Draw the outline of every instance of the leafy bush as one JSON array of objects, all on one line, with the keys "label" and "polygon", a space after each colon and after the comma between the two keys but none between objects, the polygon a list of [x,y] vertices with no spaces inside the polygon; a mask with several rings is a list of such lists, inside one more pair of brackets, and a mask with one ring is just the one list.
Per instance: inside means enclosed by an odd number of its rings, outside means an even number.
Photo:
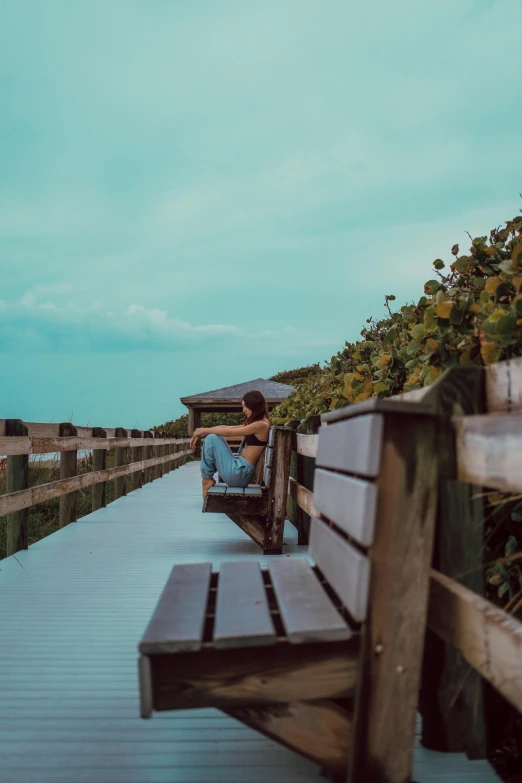
[{"label": "leafy bush", "polygon": [[434,260],[435,277],[427,281],[418,302],[405,305],[397,312],[392,311],[390,305],[396,298],[392,295],[385,296],[388,316],[377,322],[370,318],[361,333],[362,339],[354,343],[347,343],[320,372],[312,374],[301,382],[296,391],[273,412],[279,420],[303,418],[374,397],[385,397],[426,386],[434,382],[445,369],[454,365],[486,365],[522,354],[522,216],[517,216],[502,228],[493,229],[488,237],[473,238],[468,254],[460,254],[459,245],[454,245],[451,251],[453,258],[448,268],[442,259]]}]

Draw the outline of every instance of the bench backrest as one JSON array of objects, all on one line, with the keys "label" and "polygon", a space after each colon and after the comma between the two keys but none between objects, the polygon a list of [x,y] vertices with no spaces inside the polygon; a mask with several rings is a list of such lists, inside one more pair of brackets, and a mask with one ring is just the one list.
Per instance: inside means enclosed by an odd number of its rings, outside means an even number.
[{"label": "bench backrest", "polygon": [[415,726],[417,694],[420,678],[436,505],[437,472],[436,423],[428,408],[413,404],[403,406],[376,399],[323,416],[324,425],[320,430],[314,485],[313,503],[316,514],[312,520],[309,553],[326,580],[342,603],[346,617],[355,624],[363,624],[360,677],[356,705],[356,736],[354,743],[353,780],[377,780],[380,765],[396,764],[399,770],[397,780],[408,779]]}]

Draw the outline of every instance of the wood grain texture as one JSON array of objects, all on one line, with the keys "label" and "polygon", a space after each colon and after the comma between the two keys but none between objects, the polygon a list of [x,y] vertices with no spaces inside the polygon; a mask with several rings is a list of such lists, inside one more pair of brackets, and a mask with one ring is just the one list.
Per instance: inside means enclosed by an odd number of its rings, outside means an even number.
[{"label": "wood grain texture", "polygon": [[313,434],[302,434],[298,433],[296,437],[297,447],[297,453],[303,456],[314,458],[316,458],[318,449],[319,435]]},{"label": "wood grain texture", "polygon": [[208,492],[203,505],[203,510],[205,513],[246,514],[261,515],[266,513],[268,509],[268,496],[266,491],[260,495],[256,494],[240,494],[216,492]]},{"label": "wood grain texture", "polygon": [[[316,467],[316,458],[296,453],[297,467],[297,482],[308,491],[313,491],[314,474]],[[299,543],[307,545],[309,541],[311,519],[314,515],[312,509],[307,510],[302,507],[298,506],[296,516]],[[317,415],[308,417],[302,421],[297,430],[298,435],[317,436],[321,425],[321,418]]]},{"label": "wood grain texture", "polygon": [[508,492],[522,492],[522,413],[506,413],[504,414],[491,414],[459,417],[454,419],[456,439],[457,479],[462,482],[485,486]]},{"label": "wood grain texture", "polygon": [[292,432],[278,427],[274,432],[273,464],[271,470],[271,477],[268,498],[268,520],[265,533],[264,552],[281,552],[283,542],[290,464],[290,460],[292,448]]},{"label": "wood grain texture", "polygon": [[[28,549],[28,512],[25,508],[10,514],[6,522],[6,555],[10,556],[23,549]],[[12,456],[7,458],[7,492],[10,493],[28,490],[29,484],[28,455]],[[28,430],[21,420],[9,419],[4,421],[4,430],[6,434],[6,438],[23,436]]]},{"label": "wood grain texture", "polygon": [[[134,446],[134,441],[142,440],[142,432],[137,429],[132,429],[130,435],[131,433],[132,444],[130,448],[130,462],[142,461],[143,457],[143,450],[142,446]],[[131,490],[134,491],[142,487],[142,471],[137,471],[132,474],[132,481]],[[174,453],[174,451],[169,451],[170,455]]]},{"label": "wood grain texture", "polygon": [[228,562],[221,565],[219,576],[213,638],[214,644],[217,649],[259,646],[275,644],[276,635],[269,608],[259,563],[249,562]]},{"label": "wood grain texture", "polygon": [[309,550],[310,555],[352,616],[357,622],[361,622],[365,619],[367,611],[370,570],[368,558],[364,556],[322,521],[314,517],[312,521]]},{"label": "wood grain texture", "polygon": [[316,516],[317,512],[314,506],[314,497],[313,492],[305,488],[290,476],[289,481],[288,495],[294,499],[299,509],[303,510],[308,516]]},{"label": "wood grain texture", "polygon": [[205,648],[196,654],[151,655],[151,664],[155,711],[212,707],[223,709],[260,704],[278,704],[301,700],[313,701],[324,698],[345,698],[353,695],[356,678],[359,642],[356,638],[345,642],[310,645],[291,645],[287,643],[249,649],[247,654],[242,650],[218,650]]},{"label": "wood grain texture", "polygon": [[358,417],[322,428],[319,434],[319,441],[317,457],[317,466],[341,471],[345,473],[353,473],[364,477],[375,478],[379,471],[383,424],[383,419],[382,415],[371,414],[367,416]]},{"label": "wood grain texture", "polygon": [[[21,436],[10,439],[4,436],[0,437],[0,454],[5,455],[28,454],[40,454],[55,453],[78,450],[87,450],[96,449],[113,450],[119,448],[145,446],[149,445],[146,437],[133,439],[132,437],[110,437],[106,430],[101,431],[107,432],[105,436],[94,436],[58,437],[53,438],[33,436]],[[164,445],[173,444],[188,444],[191,440],[187,438],[167,438]],[[97,431],[103,428],[92,428]]]},{"label": "wood grain texture", "polygon": [[522,412],[522,357],[494,364],[485,368],[486,399],[488,412]]},{"label": "wood grain texture", "polygon": [[[61,528],[68,524],[77,520],[77,491],[73,490],[67,493],[61,493],[60,497],[59,518],[59,527]],[[77,456],[77,450],[62,452],[60,455],[60,480],[62,483],[66,480],[76,476],[78,471]],[[77,435],[77,430],[71,423],[62,423],[60,426],[60,437],[73,437]]]},{"label": "wood grain texture", "polygon": [[[107,482],[100,482],[92,486],[92,512],[107,506]],[[106,450],[98,449],[93,449],[93,473],[106,470],[107,456]],[[93,437],[98,441],[107,438],[105,430],[96,426],[92,432]]]},{"label": "wood grain texture", "polygon": [[437,494],[437,426],[434,418],[414,415],[391,415],[386,417],[383,441],[381,469],[378,480],[378,502],[374,542],[370,550],[371,576],[369,603],[371,608],[363,637],[362,660],[364,664],[359,678],[356,705],[356,736],[354,740],[354,757],[349,776],[350,783],[366,780],[402,783],[411,779],[416,713],[426,622],[430,563],[432,555]]},{"label": "wood grain texture", "polygon": [[264,547],[265,536],[265,532],[267,521],[266,516],[240,513],[231,513],[227,512],[227,517],[237,525],[255,543],[262,548]]},{"label": "wood grain texture", "polygon": [[377,498],[377,487],[375,483],[338,474],[318,468],[315,473],[313,498],[315,507],[320,513],[332,521],[339,527],[365,547],[369,547],[373,543]]},{"label": "wood grain texture", "polygon": [[457,648],[464,658],[514,706],[522,712],[522,623],[465,587],[433,570],[431,576],[428,622],[431,629],[438,635]]},{"label": "wood grain texture", "polygon": [[151,619],[139,644],[139,650],[142,655],[148,655],[172,652],[198,651],[202,644],[205,617],[210,584],[211,564],[207,563],[187,564],[179,564],[174,566],[159,599]]},{"label": "wood grain texture", "polygon": [[[127,494],[126,489],[126,481],[125,474],[115,479],[114,484],[114,496],[115,500]],[[127,447],[123,447],[115,449],[115,467],[121,467],[128,464],[128,456]],[[116,437],[126,439],[127,437],[127,431],[122,428],[116,428]]]},{"label": "wood grain texture", "polygon": [[352,638],[352,632],[337,610],[321,585],[316,575],[305,559],[285,559],[272,560],[268,565],[268,569],[276,596],[287,638],[293,644],[336,641]]},{"label": "wood grain texture", "polygon": [[282,705],[274,705],[226,710],[228,714],[250,727],[320,765],[336,774],[344,774],[347,768],[353,729],[353,715],[352,711],[332,701],[323,700],[313,702],[297,701]]},{"label": "wood grain texture", "polygon": [[[43,502],[62,495],[122,476],[131,474],[135,471],[152,468],[156,463],[155,458],[122,466],[85,474],[32,487],[28,489],[0,496],[0,516],[22,509],[28,508],[38,503]],[[162,460],[176,460],[193,453],[193,450],[187,450],[174,455],[160,458]]]}]

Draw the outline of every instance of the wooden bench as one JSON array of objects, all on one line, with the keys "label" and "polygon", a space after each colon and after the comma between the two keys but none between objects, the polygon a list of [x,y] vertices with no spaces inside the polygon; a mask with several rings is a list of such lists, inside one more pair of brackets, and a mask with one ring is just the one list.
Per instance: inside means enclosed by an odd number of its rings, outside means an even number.
[{"label": "wooden bench", "polygon": [[[410,779],[419,681],[425,628],[436,499],[437,467],[437,425],[429,406],[374,400],[325,415],[319,437],[309,553],[314,565],[303,557],[271,559],[266,570],[254,561],[224,563],[216,574],[209,563],[175,565],[139,646],[141,717],[150,718],[154,711],[215,707],[312,760],[351,783],[372,782],[404,783]],[[283,484],[286,499],[288,477]]]},{"label": "wooden bench", "polygon": [[282,550],[291,454],[292,448],[292,432],[281,427],[271,427],[269,434],[268,445],[262,458],[263,462],[257,466],[262,470],[262,479],[260,484],[251,484],[245,488],[228,487],[225,483],[218,483],[208,491],[203,507],[203,512],[224,513],[236,524],[257,544],[262,548],[264,554],[281,554]]}]

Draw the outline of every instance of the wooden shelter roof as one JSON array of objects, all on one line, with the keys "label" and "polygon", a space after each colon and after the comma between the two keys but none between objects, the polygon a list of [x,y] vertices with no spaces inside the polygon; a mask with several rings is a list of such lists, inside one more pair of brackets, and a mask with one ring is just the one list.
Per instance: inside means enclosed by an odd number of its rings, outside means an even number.
[{"label": "wooden shelter roof", "polygon": [[242,399],[247,392],[253,390],[260,390],[269,404],[277,404],[288,397],[293,390],[294,392],[294,387],[290,385],[259,378],[254,380],[181,398],[181,402],[188,407],[197,407],[206,406],[214,404],[224,404],[240,406]]}]

